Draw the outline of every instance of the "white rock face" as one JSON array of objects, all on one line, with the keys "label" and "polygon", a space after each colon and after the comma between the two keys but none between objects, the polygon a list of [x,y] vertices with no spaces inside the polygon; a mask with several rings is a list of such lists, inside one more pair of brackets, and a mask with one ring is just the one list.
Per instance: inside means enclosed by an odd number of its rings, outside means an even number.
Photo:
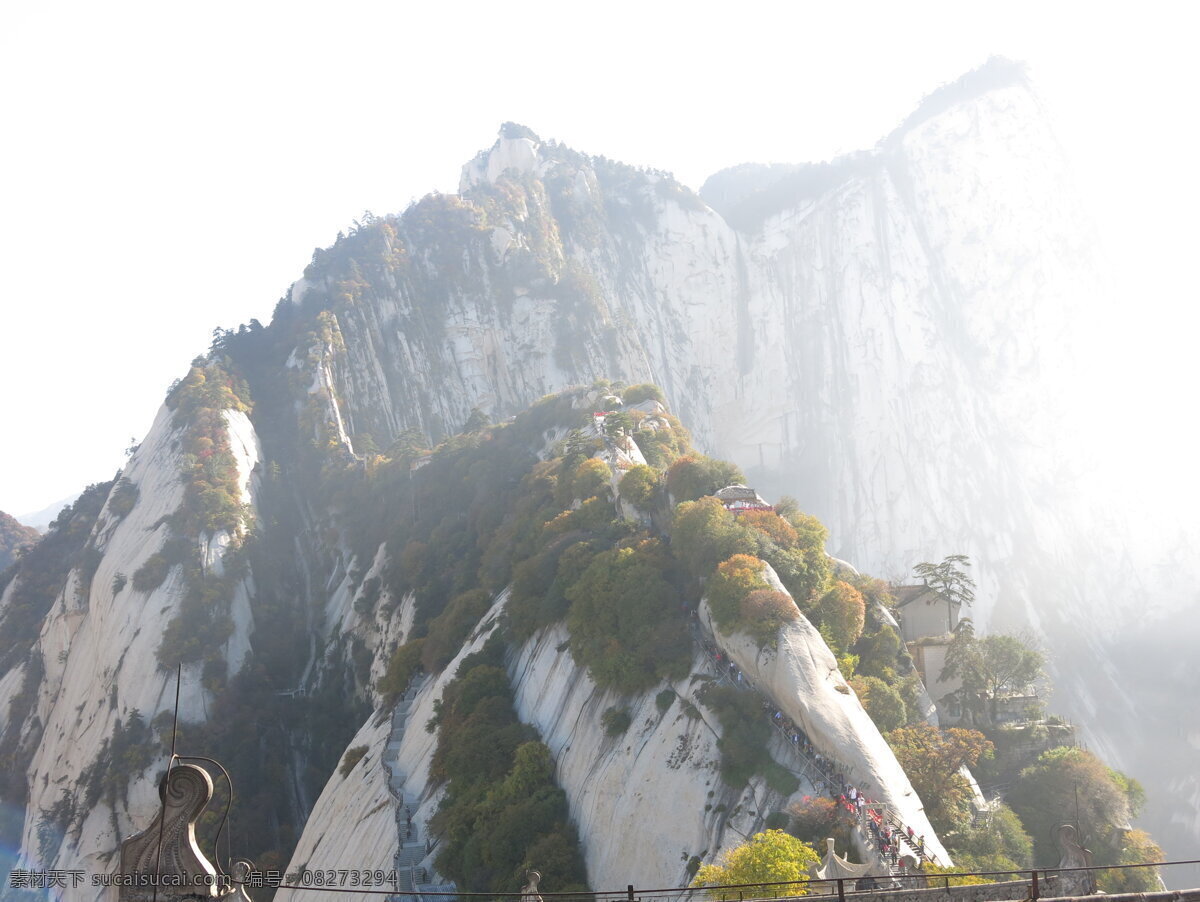
[{"label": "white rock face", "polygon": [[[520,188],[505,230],[513,242],[500,264],[490,244],[459,251],[454,269],[423,269],[424,277],[454,281],[438,315],[449,341],[425,339],[418,328],[423,297],[402,286],[383,290],[372,308],[337,313],[348,351],[333,363],[333,378],[349,429],[389,438],[408,425],[437,434],[457,428],[475,405],[500,418],[546,394],[600,378],[658,382],[704,451],[737,461],[764,495],[792,494],[830,528],[830,552],[884,578],[903,579],[915,563],[964,552],[974,560],[980,598],[971,614],[982,629],[1036,629],[1056,651],[1057,707],[1088,726],[1091,744],[1150,782],[1154,826],[1170,847],[1174,801],[1155,774],[1194,770],[1200,761],[1171,728],[1178,699],[1157,687],[1200,681],[1189,651],[1200,639],[1187,614],[1200,584],[1195,525],[1135,522],[1106,503],[1112,487],[1087,480],[1086,445],[1103,442],[1113,417],[1095,402],[1093,379],[1120,359],[1101,323],[1117,324],[1090,223],[1072,189],[1071,172],[1034,92],[1020,77],[935,98],[874,150],[838,163],[760,220],[739,226],[664,179],[584,158],[560,158],[504,139],[469,166],[462,200],[473,204],[485,185]],[[564,274],[569,264],[587,271],[599,297],[584,316]],[[534,286],[514,249],[543,246],[552,275]],[[1180,639],[1148,663],[1144,654],[1165,631]],[[565,203],[571,215],[546,220]],[[1200,822],[1189,801],[1187,823]]]},{"label": "white rock face", "polygon": [[[1189,531],[1158,536],[1129,552],[1129,525],[1083,498],[1075,474],[1063,469],[1087,416],[1074,402],[1087,371],[1070,362],[1104,293],[1086,219],[1069,190],[1070,174],[1033,92],[1018,79],[929,107],[872,151],[752,224],[738,224],[667,179],[583,157],[561,155],[529,138],[503,138],[464,169],[462,208],[480,227],[465,238],[399,230],[412,266],[402,274],[373,272],[369,301],[336,309],[330,344],[296,349],[287,364],[321,399],[337,440],[368,432],[382,448],[410,426],[436,437],[455,431],[475,406],[499,419],[554,391],[602,378],[657,382],[704,450],[737,461],[763,495],[792,494],[830,527],[832,552],[877,576],[902,577],[915,562],[960,552],[972,555],[980,588],[975,619],[1001,627],[1033,624],[1060,656],[1062,689],[1055,701],[1092,725],[1094,744],[1147,783],[1160,837],[1177,858],[1200,838],[1200,791],[1184,776],[1156,803],[1160,775],[1197,772],[1200,748],[1184,740],[1197,726],[1169,688],[1197,683],[1197,629],[1179,613],[1194,605],[1199,579]],[[46,621],[37,645],[47,665],[35,712],[46,728],[29,776],[32,812],[51,806],[93,760],[115,723],[136,708],[147,720],[170,707],[174,683],[157,669],[154,651],[180,600],[178,571],[150,595],[112,587],[160,547],[181,494],[177,440],[164,409],[126,472],[142,496],[123,521],[103,514],[95,532],[103,558],[85,595],[76,572]],[[636,701],[634,726],[621,743],[597,733],[596,710],[610,705],[545,636],[522,649],[511,664],[520,709],[553,748],[585,842],[592,883],[678,882],[673,856],[715,851],[754,825],[753,816],[721,822],[695,794],[714,759],[714,726]],[[346,548],[323,548],[335,562],[314,606],[306,680],[338,637],[354,633],[367,643],[374,678],[413,624],[413,599],[368,623],[356,616]],[[45,866],[109,869],[116,836],[144,825],[156,802],[149,772],[136,779],[116,813],[98,805]],[[342,857],[344,834],[385,855],[378,814],[368,816],[367,796],[334,776],[305,832],[303,849]],[[826,693],[812,673],[741,650],[733,653],[798,721],[818,716],[798,703],[801,685]],[[426,784],[433,737],[408,729],[400,754],[413,785],[423,787],[422,825],[437,805]],[[258,444],[248,417],[226,416],[245,499],[254,497]],[[236,592],[227,658],[232,675],[250,648],[252,584]],[[829,743],[857,742],[861,718],[833,703],[820,709]],[[862,766],[904,806],[907,791],[870,740],[858,751]],[[183,719],[203,721],[209,703],[195,667],[184,672]],[[655,811],[650,787],[666,786],[689,806],[688,822]],[[623,825],[633,818],[672,849],[655,861]],[[443,681],[428,683],[413,708],[413,724],[427,721]],[[0,726],[23,677],[15,670],[0,676]],[[319,273],[292,286],[293,302],[329,287]],[[761,813],[768,801],[761,786],[728,806]],[[208,565],[219,569],[227,537],[213,536],[205,548]],[[35,818],[27,818],[22,842],[28,861],[36,860]],[[380,545],[368,572],[379,573],[391,549]],[[636,463],[636,445],[612,456],[614,463]],[[357,741],[374,746],[381,736],[367,724]],[[1148,573],[1142,563],[1156,553],[1169,563]],[[483,207],[507,191],[501,214]]]},{"label": "white rock face", "polygon": [[474,160],[463,167],[460,183],[460,189],[465,190],[482,182],[493,183],[506,171],[527,172],[536,170],[539,162],[538,151],[538,142],[528,137],[510,138],[501,135],[496,144],[490,151],[481,154]]},{"label": "white rock face", "polygon": [[[317,801],[310,818],[310,828],[303,833],[285,873],[294,873],[304,869],[315,871],[323,869],[374,870],[392,871],[398,845],[395,812],[388,790],[388,777],[382,760],[390,724],[373,716],[363,725],[350,744],[351,748],[366,745],[369,750],[347,776],[334,773]],[[336,898],[337,894],[280,889],[275,897],[282,902],[294,902],[315,897]]]},{"label": "white rock face", "polygon": [[[923,805],[889,746],[838,670],[836,659],[818,632],[804,616],[780,629],[777,650],[762,650],[745,635],[723,636],[713,622],[706,602],[700,610],[710,632],[754,687],[803,729],[815,748],[826,757],[842,764],[846,780],[895,813],[900,822],[926,838],[927,853],[944,864],[951,861],[926,816]],[[766,564],[764,575],[774,590],[787,593],[774,571]]]},{"label": "white rock face", "polygon": [[[917,561],[961,550],[976,559],[981,590],[977,620],[987,621],[993,600],[1002,610],[1034,608],[1017,580],[1020,530],[1046,522],[1040,505],[1063,494],[1049,479],[1073,430],[1065,395],[1078,376],[1059,347],[1103,289],[1086,219],[1068,191],[1070,173],[1033,92],[1021,81],[971,96],[898,132],[880,149],[857,159],[830,185],[768,217],[756,229],[738,231],[695,197],[687,204],[656,176],[633,175],[617,190],[594,160],[560,162],[538,154],[530,139],[503,139],[467,167],[463,197],[470,202],[472,185],[521,176],[535,185],[496,241],[533,247],[546,204],[538,193],[562,177],[608,192],[600,240],[586,243],[567,222],[554,223],[549,252],[588,270],[603,302],[587,317],[572,318],[572,339],[563,346],[556,331],[569,306],[564,282],[539,289],[540,300],[504,296],[493,254],[466,253],[467,287],[451,291],[443,316],[450,342],[429,342],[390,325],[410,321],[420,300],[403,289],[382,292],[374,308],[337,314],[348,351],[333,361],[331,377],[349,432],[368,431],[381,441],[412,425],[434,432],[456,428],[476,405],[498,417],[515,412],[545,394],[598,378],[657,381],[705,451],[735,460],[771,495],[791,493],[830,527],[832,552],[884,577],[904,576]],[[641,209],[626,222],[613,210]]]},{"label": "white rock face", "polygon": [[[154,777],[167,763],[157,760],[142,773],[132,775],[126,790],[117,787],[119,801],[114,811],[102,800],[88,809],[79,780],[96,761],[116,725],[136,710],[148,724],[157,714],[174,709],[175,676],[160,670],[155,654],[167,625],[176,612],[183,591],[179,567],[173,568],[162,585],[148,594],[134,590],[131,575],[163,544],[168,528],[161,520],[176,511],[183,499],[179,434],[172,424],[172,413],[164,406],[123,475],[139,489],[138,501],[128,515],[119,519],[104,508],[92,534],[102,557],[86,593],[76,570],[46,619],[36,647],[45,661],[46,673],[38,694],[36,716],[46,725],[28,775],[30,800],[22,837],[22,853],[30,864],[46,868],[81,868],[90,874],[110,873],[116,866],[115,851],[120,839],[144,827],[159,807]],[[252,471],[259,458],[257,438],[245,414],[229,411],[226,417],[245,502],[253,503]],[[77,826],[69,829],[52,860],[40,859],[39,816],[60,801],[65,790],[83,814]],[[211,699],[201,684],[201,665],[184,667],[179,711],[182,724],[207,720]],[[241,586],[233,603],[234,632],[224,649],[231,668],[239,666],[247,650],[253,624],[247,607],[248,587]],[[206,544],[211,564],[218,566],[228,542],[216,535]],[[86,885],[69,891],[72,899],[101,898],[99,889]],[[18,669],[0,681],[0,692],[10,691]],[[117,592],[118,576],[126,580]]]},{"label": "white rock face", "polygon": [[[697,720],[687,717],[678,698],[665,713],[658,710],[653,691],[631,699],[599,690],[562,647],[569,636],[562,624],[529,641],[510,665],[519,717],[537,727],[557,762],[557,779],[568,795],[571,814],[580,834],[591,886],[612,890],[632,881],[637,887],[662,887],[686,884],[686,863],[695,854],[708,861],[761,828],[766,815],[783,807],[783,799],[757,779],[743,792],[729,791],[718,775],[720,724],[694,698],[695,686],[689,678],[671,687],[702,715]],[[609,706],[628,707],[633,725],[619,737],[607,736],[600,717]],[[692,672],[702,671],[704,661],[698,655]]]},{"label": "white rock face", "polygon": [[[561,623],[534,637],[512,655],[508,668],[520,719],[535,726],[556,760],[556,778],[567,794],[571,816],[579,831],[591,886],[602,888],[676,886],[687,882],[686,864],[693,854],[709,862],[763,828],[767,814],[784,809],[789,801],[755,778],[744,790],[729,790],[718,775],[720,724],[695,697],[702,683],[692,677],[708,670],[706,658],[698,652],[690,677],[631,698],[600,690],[565,650],[567,631]],[[832,654],[807,621],[786,634],[772,663],[763,663],[733,639],[727,646],[787,710],[808,727],[812,738],[837,754],[872,784],[872,791],[926,836],[930,851],[945,855],[902,771],[853,694],[843,695],[832,688],[837,673]],[[396,847],[394,814],[380,760],[389,735],[386,719],[373,714],[350,745],[369,745],[367,756],[348,778],[333,774],[312,815],[288,869],[335,867],[354,849],[370,850],[370,861],[389,860]],[[437,738],[422,729],[463,658],[480,649],[491,634],[507,595],[502,595],[470,640],[439,677],[425,682],[413,703],[396,759],[408,795],[415,800],[413,817],[422,835],[441,798],[441,787],[429,784],[429,768]],[[604,729],[600,716],[610,706],[627,707],[632,721],[628,732],[612,738]],[[666,687],[677,695],[665,712],[659,709],[655,696]],[[773,741],[772,753],[787,767],[782,740]],[[818,791],[803,779],[796,797]],[[684,710],[684,701],[691,702],[693,717]]]}]

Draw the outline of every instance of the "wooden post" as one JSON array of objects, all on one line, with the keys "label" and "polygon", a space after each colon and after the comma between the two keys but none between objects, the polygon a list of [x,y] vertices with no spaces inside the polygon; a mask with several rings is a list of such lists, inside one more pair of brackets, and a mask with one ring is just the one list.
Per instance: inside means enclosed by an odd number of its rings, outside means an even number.
[{"label": "wooden post", "polygon": [[1031,894],[1030,898],[1036,902],[1039,898],[1039,889],[1038,874],[1036,870],[1032,870]]}]

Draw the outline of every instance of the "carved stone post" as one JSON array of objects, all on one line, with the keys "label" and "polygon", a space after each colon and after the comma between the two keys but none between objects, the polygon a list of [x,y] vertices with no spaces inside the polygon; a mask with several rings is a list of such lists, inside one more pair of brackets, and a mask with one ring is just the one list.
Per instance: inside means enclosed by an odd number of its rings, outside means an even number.
[{"label": "carved stone post", "polygon": [[195,822],[212,798],[213,784],[209,774],[201,768],[187,764],[175,764],[160,783],[159,792],[163,807],[148,828],[121,842],[118,902],[184,902],[216,899],[234,892],[196,844]]},{"label": "carved stone post", "polygon": [[537,870],[529,870],[526,874],[528,882],[521,890],[522,902],[544,902],[539,893],[539,885],[542,875]]},{"label": "carved stone post", "polygon": [[[1093,864],[1093,854],[1079,845],[1075,827],[1069,824],[1064,824],[1059,827],[1056,833],[1056,840],[1061,852],[1059,868],[1091,868]],[[1053,894],[1063,896],[1079,896],[1093,894],[1096,890],[1094,870],[1072,870],[1058,874],[1059,885]]]}]

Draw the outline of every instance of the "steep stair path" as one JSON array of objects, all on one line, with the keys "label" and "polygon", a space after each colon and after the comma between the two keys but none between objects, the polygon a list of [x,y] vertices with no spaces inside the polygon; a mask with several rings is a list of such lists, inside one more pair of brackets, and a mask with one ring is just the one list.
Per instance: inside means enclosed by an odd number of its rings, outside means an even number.
[{"label": "steep stair path", "polygon": [[[887,807],[864,797],[864,805],[858,806],[848,803],[847,794],[851,787],[845,776],[847,769],[835,761],[818,753],[802,730],[773,705],[717,646],[714,639],[701,631],[698,624],[693,622],[693,632],[719,681],[740,690],[751,693],[759,698],[763,714],[782,735],[799,765],[799,771],[814,788],[823,787],[829,797],[856,811],[855,829],[864,847],[872,850],[884,871],[893,876],[905,876],[911,873],[902,863],[906,857],[920,864],[936,862],[925,852],[923,838],[910,837],[908,829]],[[884,830],[890,831],[886,852]]]},{"label": "steep stair path", "polygon": [[[424,681],[409,686],[392,711],[390,732],[383,759],[388,776],[388,787],[394,803],[398,837],[398,850],[394,860],[397,893],[429,893],[421,897],[424,902],[447,902],[456,898],[457,888],[453,883],[430,883],[428,871],[420,864],[432,851],[435,845],[429,838],[422,838],[420,824],[412,817],[419,800],[408,795],[405,788],[405,774],[399,769],[397,759],[412,705]],[[389,902],[411,902],[411,896],[388,896]]]}]

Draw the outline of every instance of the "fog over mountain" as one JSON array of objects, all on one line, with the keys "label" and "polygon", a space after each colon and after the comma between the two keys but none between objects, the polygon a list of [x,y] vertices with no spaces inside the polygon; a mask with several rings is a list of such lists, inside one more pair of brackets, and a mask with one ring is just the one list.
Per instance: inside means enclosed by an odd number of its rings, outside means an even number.
[{"label": "fog over mountain", "polygon": [[[251,721],[273,758],[253,797],[262,821],[246,829],[278,866],[352,859],[385,868],[399,853],[387,791],[432,825],[454,757],[437,747],[454,717],[430,734],[404,725],[435,720],[460,665],[508,674],[511,710],[547,744],[591,885],[687,880],[686,867],[759,828],[792,795],[761,774],[737,788],[717,780],[723,724],[688,700],[706,660],[688,633],[681,674],[621,695],[585,664],[571,622],[543,621],[503,656],[488,642],[520,591],[520,542],[504,526],[573,451],[572,434],[626,384],[661,385],[666,406],[642,409],[657,433],[735,463],[765,499],[790,495],[828,527],[828,554],[870,574],[903,582],[917,562],[969,554],[979,586],[970,615],[981,629],[1031,632],[1052,652],[1056,709],[1076,720],[1088,744],[1147,786],[1145,822],[1172,859],[1188,857],[1200,837],[1200,726],[1187,694],[1197,676],[1199,572],[1194,522],[1128,513],[1128,488],[1109,487],[1096,453],[1116,424],[1099,416],[1112,396],[1122,299],[1112,298],[1104,255],[1043,106],[1021,65],[998,59],[937,91],[876,147],[820,164],[738,166],[712,175],[697,194],[667,175],[569,149],[513,122],[463,168],[459,193],[425,197],[400,214],[365,218],[314,259],[281,299],[271,322],[223,332],[180,382],[117,480],[90,488],[36,553],[5,577],[0,605],[0,752],[12,769],[4,799],[25,809],[6,840],[44,866],[109,868],[115,840],[143,824],[156,803],[154,749],[173,704],[174,662],[184,663],[183,734],[195,746],[208,741],[249,774],[261,767],[244,736]],[[801,619],[772,656],[732,638],[721,649],[834,760],[846,760],[945,855],[904,772],[841,678],[829,641]],[[584,430],[611,476],[616,514],[653,532],[667,514],[629,501],[619,475],[650,458],[638,443]],[[436,641],[448,610],[467,626],[428,682],[413,682],[399,724],[393,711],[406,644]],[[442,587],[426,559],[449,549],[496,582]],[[615,742],[601,715],[627,697],[633,734]],[[559,517],[582,532],[589,496],[566,494]],[[472,439],[484,423],[512,419],[493,439]],[[665,824],[655,792],[683,801]],[[422,496],[423,467],[450,488]],[[504,540],[467,551],[460,545],[492,530]],[[797,686],[827,680],[807,700]],[[449,440],[445,457],[423,452]]]}]

